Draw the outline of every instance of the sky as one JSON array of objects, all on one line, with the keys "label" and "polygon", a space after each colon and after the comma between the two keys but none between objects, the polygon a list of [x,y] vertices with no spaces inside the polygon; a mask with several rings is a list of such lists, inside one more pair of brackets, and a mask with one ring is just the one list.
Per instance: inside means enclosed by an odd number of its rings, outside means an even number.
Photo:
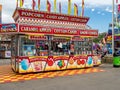
[{"label": "sky", "polygon": [[[112,21],[112,0],[84,0],[85,5],[84,6],[84,15],[85,17],[89,17],[90,18],[87,24],[88,25],[93,29],[95,29],[99,30],[99,33],[106,32],[108,31],[109,27],[109,23],[113,22]],[[0,4],[2,4],[2,23],[13,23],[14,21],[12,17],[13,14],[16,7],[16,1],[18,0],[0,0]],[[61,8],[62,6],[61,10],[63,14],[67,14],[68,2],[68,0],[57,0],[57,13],[59,13],[58,7],[59,2],[61,2]],[[72,12],[71,15],[73,15],[74,9],[74,3],[76,3],[78,7],[78,13],[80,17],[81,9],[82,7],[81,6],[82,0],[72,0],[72,6],[71,4],[72,9],[71,7]],[[27,8],[31,9],[32,4],[32,0],[24,0],[24,3],[23,8]],[[40,5],[41,11],[46,11],[46,0],[40,0],[41,2],[40,1],[41,7]],[[54,6],[54,0],[49,0],[49,1],[51,4],[51,12],[54,12],[53,8]],[[36,2],[36,9],[35,7],[36,11],[38,9],[37,6],[37,0],[35,0]],[[119,1],[120,3],[120,0],[118,0]]]}]

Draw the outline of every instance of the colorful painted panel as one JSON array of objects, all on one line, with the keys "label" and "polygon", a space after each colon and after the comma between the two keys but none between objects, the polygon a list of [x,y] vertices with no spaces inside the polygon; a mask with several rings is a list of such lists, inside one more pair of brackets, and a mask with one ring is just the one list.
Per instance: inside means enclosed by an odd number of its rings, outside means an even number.
[{"label": "colorful painted panel", "polygon": [[75,68],[79,68],[92,67],[98,65],[102,64],[101,63],[101,60],[99,55],[93,56],[95,55],[77,55],[75,56],[42,56],[26,57],[19,57],[19,59],[17,59],[19,64],[19,68],[18,66],[16,69],[16,71],[18,67],[19,71],[19,73],[23,73],[36,72],[46,71],[57,70],[71,69]]},{"label": "colorful painted panel", "polygon": [[47,57],[46,56],[42,56],[40,57],[24,57],[19,59],[19,73],[24,73],[33,72],[37,72],[44,71],[45,70],[46,60],[47,62]]}]

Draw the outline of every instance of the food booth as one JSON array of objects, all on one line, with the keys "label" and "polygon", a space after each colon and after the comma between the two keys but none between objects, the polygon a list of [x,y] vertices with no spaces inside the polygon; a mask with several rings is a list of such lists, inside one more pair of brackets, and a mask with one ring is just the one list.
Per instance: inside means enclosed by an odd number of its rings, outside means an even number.
[{"label": "food booth", "polygon": [[11,49],[10,51],[11,47],[11,40],[9,35],[0,35],[0,59],[6,59],[11,58]]},{"label": "food booth", "polygon": [[11,39],[12,43],[11,48],[11,65],[13,70],[18,73],[19,73],[40,72],[54,70],[61,70],[79,68],[86,68],[95,66],[99,66],[101,64],[101,60],[100,55],[94,54],[93,55],[92,48],[92,38],[98,36],[98,30],[88,29],[85,27],[88,25],[86,25],[89,19],[88,17],[74,16],[67,15],[54,13],[50,13],[41,11],[19,8],[16,8],[15,13],[14,11],[13,17],[15,21],[14,26],[16,27],[12,28],[8,28],[6,29],[2,28],[2,26],[7,25],[12,25],[10,24],[3,24],[1,27],[0,33],[3,34],[7,34],[11,35]]}]

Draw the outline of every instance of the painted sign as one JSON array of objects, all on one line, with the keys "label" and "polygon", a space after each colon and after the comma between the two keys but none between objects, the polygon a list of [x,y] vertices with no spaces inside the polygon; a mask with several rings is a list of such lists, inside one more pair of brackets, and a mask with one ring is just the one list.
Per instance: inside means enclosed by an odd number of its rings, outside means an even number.
[{"label": "painted sign", "polygon": [[78,35],[83,36],[98,36],[98,30],[82,30],[76,29],[78,30],[73,29],[61,28],[54,28],[50,27],[38,26],[34,26],[20,25],[19,27],[20,31],[19,29],[20,32],[29,33],[34,33],[49,34],[56,34],[65,35],[69,35],[80,36]]},{"label": "painted sign", "polygon": [[52,29],[48,27],[34,26],[21,25],[19,26],[20,32],[34,33],[41,33],[48,34],[52,34]]},{"label": "painted sign", "polygon": [[43,36],[35,35],[30,35],[28,38],[31,40],[47,40],[47,36]]},{"label": "painted sign", "polygon": [[17,29],[18,25],[14,23],[10,23],[12,24],[2,24],[1,30],[0,31],[1,33],[12,32],[17,32],[18,31],[18,27]]},{"label": "painted sign", "polygon": [[86,24],[88,22],[89,18],[88,17],[84,17],[74,16],[64,15],[52,13],[42,12],[44,11],[41,12],[42,11],[38,11],[40,12],[31,10],[25,9],[19,9],[17,10],[19,13],[20,17],[36,18],[43,19],[51,20],[64,21],[70,22],[81,23]]},{"label": "painted sign", "polygon": [[11,51],[5,51],[5,58],[10,58],[11,56]]},{"label": "painted sign", "polygon": [[76,56],[72,55],[74,56],[41,56],[25,57],[19,57],[17,64],[18,62],[19,64],[19,73],[37,72],[45,71],[56,70],[70,69],[75,68],[82,68],[89,67],[93,67],[93,65],[100,65],[101,63],[100,56],[88,55],[74,55]]},{"label": "painted sign", "polygon": [[75,36],[70,39],[73,41],[84,41],[84,38],[81,38],[78,36],[75,37]]},{"label": "painted sign", "polygon": [[79,35],[82,36],[98,36],[98,30],[78,30],[80,31]]}]

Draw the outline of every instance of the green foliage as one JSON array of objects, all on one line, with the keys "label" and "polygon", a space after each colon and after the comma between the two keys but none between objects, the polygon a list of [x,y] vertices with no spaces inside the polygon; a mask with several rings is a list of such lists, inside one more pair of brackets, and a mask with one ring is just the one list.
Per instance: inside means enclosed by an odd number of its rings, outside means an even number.
[{"label": "green foliage", "polygon": [[93,42],[98,43],[105,37],[106,33],[100,33],[99,36],[93,39]]}]

